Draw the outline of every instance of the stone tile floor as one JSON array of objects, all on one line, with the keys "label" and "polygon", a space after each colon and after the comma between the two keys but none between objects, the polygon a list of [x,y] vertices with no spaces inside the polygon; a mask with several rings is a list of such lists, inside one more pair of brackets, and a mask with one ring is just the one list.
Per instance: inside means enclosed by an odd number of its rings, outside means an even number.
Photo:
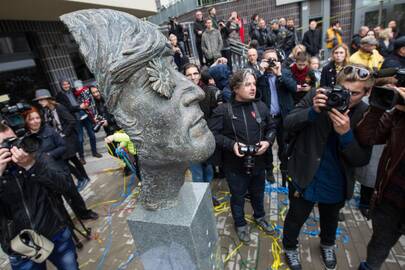
[{"label": "stone tile floor", "polygon": [[[93,240],[84,243],[84,248],[78,252],[80,269],[121,269],[144,269],[138,259],[131,235],[127,227],[126,218],[133,209],[138,206],[136,202],[136,196],[131,195],[124,199],[125,190],[123,177],[117,161],[104,154],[103,159],[88,158],[86,167],[91,176],[92,182],[82,193],[89,207],[93,207],[100,215],[99,220],[86,222],[87,226],[91,227],[93,232]],[[216,213],[218,229],[223,260],[226,260],[225,269],[234,270],[245,269],[270,270],[279,253],[275,251],[280,240],[270,238],[260,233],[254,225],[251,226],[251,234],[252,242],[248,245],[242,245],[239,249],[235,250],[239,243],[233,229],[233,221],[228,207],[226,203],[224,208]],[[356,195],[354,200],[348,202],[343,210],[345,220],[339,223],[337,235],[339,269],[356,269],[361,259],[365,258],[366,246],[371,234],[371,223],[363,218],[356,208]],[[300,235],[301,249],[301,256],[304,269],[323,269],[320,260],[318,233],[318,214],[315,209]],[[266,187],[265,204],[268,217],[281,231],[288,203],[284,190],[276,189],[277,185]],[[394,270],[405,269],[405,237],[402,237],[392,251],[382,270]],[[212,186],[213,193],[223,201],[228,201],[227,186],[225,180],[216,180]],[[9,269],[8,262],[4,254],[0,259],[0,269]],[[246,215],[251,214],[250,202],[246,202]],[[286,265],[282,265],[277,269],[286,269]],[[118,202],[122,203],[112,208],[110,207]],[[190,177],[188,173],[185,178],[189,181]],[[276,173],[277,181],[281,176]],[[282,256],[279,261],[283,262]],[[50,269],[54,269],[51,265]]]}]

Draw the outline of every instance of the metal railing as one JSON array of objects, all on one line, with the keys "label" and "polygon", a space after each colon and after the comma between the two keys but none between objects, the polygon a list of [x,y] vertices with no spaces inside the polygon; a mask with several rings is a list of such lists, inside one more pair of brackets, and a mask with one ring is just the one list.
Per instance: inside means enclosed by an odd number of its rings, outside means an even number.
[{"label": "metal railing", "polygon": [[[196,43],[196,39],[194,33],[194,22],[185,22],[181,24],[185,34],[185,38],[184,42],[185,48],[185,52],[190,61],[190,62],[201,65],[198,55]],[[230,39],[231,55],[233,69],[235,70],[243,68],[247,62],[247,54],[248,46],[241,42],[234,40]],[[166,24],[166,26],[159,26],[158,28],[164,35],[168,37],[169,32],[169,28]]]}]

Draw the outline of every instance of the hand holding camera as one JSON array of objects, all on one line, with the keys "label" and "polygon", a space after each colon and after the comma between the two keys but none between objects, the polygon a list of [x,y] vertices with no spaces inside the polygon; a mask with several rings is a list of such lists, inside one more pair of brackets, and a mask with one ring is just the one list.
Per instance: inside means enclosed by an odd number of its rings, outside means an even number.
[{"label": "hand holding camera", "polygon": [[7,166],[7,165],[12,159],[11,155],[12,155],[8,148],[0,148],[0,175],[2,175],[4,171]]},{"label": "hand holding camera", "polygon": [[270,146],[270,143],[267,141],[260,141],[258,144],[259,148],[260,147],[257,151],[255,155],[258,156],[259,156],[265,153]]},{"label": "hand holding camera", "polygon": [[335,131],[340,135],[342,135],[346,133],[350,130],[350,118],[348,114],[349,112],[349,110],[343,113],[339,112],[337,109],[333,108],[332,109],[332,110],[328,112],[328,114],[331,120]]},{"label": "hand holding camera", "polygon": [[10,162],[13,162],[26,170],[28,170],[34,165],[35,161],[33,155],[26,152],[22,149],[14,146],[11,149],[7,148],[0,148],[0,175],[2,175],[7,166]]},{"label": "hand holding camera", "polygon": [[315,112],[320,113],[327,105],[328,96],[325,95],[325,89],[321,88],[320,88],[316,90],[316,94],[313,98],[313,108]]}]

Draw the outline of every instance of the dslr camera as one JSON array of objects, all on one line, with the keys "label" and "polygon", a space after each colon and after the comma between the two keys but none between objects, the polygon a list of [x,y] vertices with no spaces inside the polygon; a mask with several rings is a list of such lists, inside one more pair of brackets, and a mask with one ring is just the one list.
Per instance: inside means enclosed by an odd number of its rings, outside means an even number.
[{"label": "dslr camera", "polygon": [[95,118],[96,125],[93,127],[93,131],[96,133],[100,131],[98,130],[100,130],[102,125],[103,125],[103,121],[107,120],[100,115],[97,115]]},{"label": "dslr camera", "polygon": [[325,110],[329,111],[333,109],[334,108],[338,110],[338,111],[342,113],[346,111],[349,107],[351,94],[349,90],[340,85],[336,85],[332,87],[326,87],[322,88],[324,89],[323,93],[328,97],[326,105]]},{"label": "dslr camera", "polygon": [[23,118],[20,114],[32,108],[30,105],[25,103],[17,103],[14,105],[8,105],[9,99],[7,95],[0,97],[0,121],[8,126],[13,130],[17,137],[7,139],[0,144],[0,148],[6,148],[10,149],[14,146],[21,148],[28,153],[33,153],[37,151],[39,147],[40,143],[40,139],[36,135],[32,134],[27,134],[25,127],[25,123]]},{"label": "dslr camera", "polygon": [[[384,110],[388,110],[392,109],[396,105],[405,105],[405,103],[403,99],[395,89],[389,87],[379,86],[374,86],[371,93],[369,100],[370,105]],[[393,68],[387,68],[377,73],[377,78],[390,77],[394,76],[397,80],[397,87],[405,87],[405,69]]]},{"label": "dslr camera", "polygon": [[247,145],[245,146],[239,145],[238,149],[240,154],[243,154],[244,156],[244,161],[243,165],[246,171],[246,174],[249,175],[251,174],[255,166],[255,158],[253,155],[257,153],[260,147],[256,145]]}]

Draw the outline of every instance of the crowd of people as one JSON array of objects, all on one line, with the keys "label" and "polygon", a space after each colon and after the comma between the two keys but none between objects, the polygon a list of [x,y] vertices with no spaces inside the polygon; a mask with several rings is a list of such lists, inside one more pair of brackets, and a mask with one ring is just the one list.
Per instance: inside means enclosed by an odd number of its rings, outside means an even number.
[{"label": "crowd of people", "polygon": [[[207,160],[189,165],[193,182],[210,182],[215,178],[226,178],[231,195],[230,206],[237,236],[242,243],[250,243],[250,229],[245,218],[244,202],[248,198],[253,208],[253,221],[265,233],[274,234],[275,230],[268,221],[264,206],[265,181],[275,184],[275,158],[280,159],[281,185],[288,188],[289,208],[284,221],[282,241],[286,263],[291,270],[301,270],[298,236],[315,205],[320,209],[320,250],[325,269],[336,269],[338,262],[336,256],[336,232],[342,207],[353,195],[356,181],[361,183],[360,212],[368,219],[372,219],[373,233],[367,248],[367,257],[359,266],[360,270],[379,270],[393,246],[405,232],[405,146],[401,136],[405,131],[405,80],[391,77],[377,79],[379,70],[386,68],[405,69],[405,37],[398,32],[395,21],[390,22],[386,28],[362,26],[349,45],[343,44],[342,31],[339,21],[332,23],[323,40],[316,21],[311,21],[301,40],[295,28],[293,18],[272,19],[268,27],[264,18],[254,13],[247,28],[249,47],[246,66],[238,70],[232,67],[230,41],[246,42],[243,19],[234,11],[227,20],[218,20],[215,7],[210,7],[205,20],[201,11],[195,13],[194,31],[200,66],[187,60],[184,30],[176,18],[171,18],[169,36],[173,54],[173,61],[184,76],[204,91],[205,95],[199,104],[216,142],[216,152]],[[46,245],[37,247],[35,239],[48,240],[54,249],[47,257],[58,269],[79,269],[71,224],[63,204],[64,198],[80,220],[97,219],[99,215],[87,207],[80,193],[90,181],[86,170],[83,144],[85,128],[89,139],[92,155],[97,158],[103,157],[97,150],[95,133],[102,127],[112,155],[120,156],[118,149],[125,149],[131,162],[137,163],[136,147],[115,122],[113,115],[109,114],[102,96],[96,85],[86,86],[80,81],[61,79],[59,92],[53,97],[48,89],[37,89],[33,107],[22,114],[27,136],[41,139],[34,156],[19,142],[13,130],[4,123],[0,123],[0,186],[1,246],[9,256],[12,269],[44,269],[46,263],[40,258],[46,251]],[[388,110],[367,100],[376,85],[394,93],[396,103]],[[331,58],[322,66],[318,57],[324,41]],[[141,175],[127,162],[126,173],[136,173],[140,181]],[[277,142],[277,157],[273,156],[272,147]]]},{"label": "crowd of people", "polygon": [[92,155],[97,158],[103,157],[97,151],[95,133],[104,128],[105,140],[113,156],[120,156],[120,152],[125,151],[126,163],[124,174],[136,174],[139,180],[141,179],[138,168],[136,149],[127,135],[117,125],[113,116],[107,110],[103,97],[95,85],[86,86],[79,80],[74,81],[72,88],[69,80],[64,79],[60,80],[60,92],[53,97],[48,89],[37,89],[31,106],[19,114],[25,126],[24,134],[18,137],[8,122],[0,122],[0,201],[2,206],[0,212],[1,225],[0,229],[2,250],[8,254],[12,269],[45,269],[45,259],[49,260],[59,269],[79,269],[75,247],[80,244],[74,232],[75,226],[64,205],[63,199],[66,201],[81,224],[86,220],[96,220],[100,215],[88,208],[80,192],[89,184],[90,178],[83,165],[86,164],[83,146],[83,128],[86,129],[90,143]]},{"label": "crowd of people", "polygon": [[[325,269],[336,269],[338,263],[335,252],[336,229],[342,217],[340,211],[353,194],[356,181],[361,183],[359,208],[364,217],[373,221],[373,235],[368,245],[366,261],[362,262],[358,269],[380,269],[390,250],[404,232],[405,224],[405,204],[404,151],[398,133],[405,130],[404,106],[405,92],[403,82],[395,84],[395,79],[377,79],[380,69],[391,68],[405,69],[405,37],[400,35],[395,21],[390,21],[386,28],[362,26],[349,45],[343,42],[342,28],[339,21],[333,22],[323,38],[315,20],[310,21],[309,28],[300,40],[295,30],[293,19],[273,19],[268,26],[264,18],[254,13],[248,26],[247,66],[239,70],[231,69],[230,57],[226,52],[230,39],[245,41],[241,31],[243,24],[235,11],[226,21],[217,19],[215,8],[211,8],[205,20],[201,11],[195,13],[194,28],[201,67],[192,63],[184,66],[182,72],[205,91],[206,97],[200,104],[210,128],[215,137],[217,147],[213,157],[200,164],[190,164],[193,181],[211,182],[215,176],[225,177],[231,193],[230,205],[237,235],[242,242],[250,242],[250,231],[244,216],[244,202],[247,197],[252,204],[254,221],[267,234],[275,233],[265,217],[263,202],[265,181],[275,183],[272,145],[277,142],[281,176],[281,185],[289,188],[289,208],[284,223],[282,240],[287,265],[293,270],[302,270],[298,248],[298,237],[301,229],[316,204],[319,209],[320,217],[320,249]],[[374,104],[368,105],[368,97],[375,85],[393,88],[398,94],[398,104],[392,110],[383,110]],[[349,97],[345,108],[333,107],[329,101],[331,91],[346,91]],[[331,57],[321,66],[319,55],[324,44]],[[390,226],[383,226],[383,220],[389,220]]]}]

